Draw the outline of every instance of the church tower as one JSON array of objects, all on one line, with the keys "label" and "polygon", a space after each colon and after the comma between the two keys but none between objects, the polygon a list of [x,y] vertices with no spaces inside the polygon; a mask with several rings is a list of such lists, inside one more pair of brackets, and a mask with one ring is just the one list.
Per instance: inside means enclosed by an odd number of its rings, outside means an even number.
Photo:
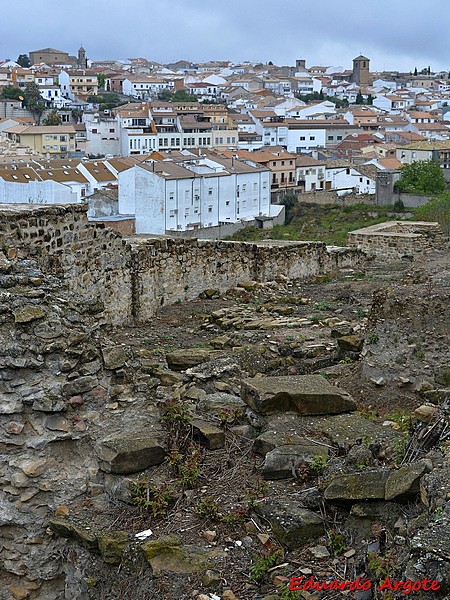
[{"label": "church tower", "polygon": [[87,63],[86,52],[82,45],[78,51],[78,61],[77,65],[79,69],[83,69],[87,68]]},{"label": "church tower", "polygon": [[370,59],[362,55],[360,55],[353,60],[353,67],[352,82],[360,86],[364,87],[369,85],[369,67]]}]

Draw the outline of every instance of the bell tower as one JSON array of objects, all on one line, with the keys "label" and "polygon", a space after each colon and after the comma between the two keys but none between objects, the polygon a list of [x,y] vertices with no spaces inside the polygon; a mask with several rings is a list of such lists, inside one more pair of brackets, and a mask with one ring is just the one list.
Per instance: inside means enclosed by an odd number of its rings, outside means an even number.
[{"label": "bell tower", "polygon": [[78,58],[77,65],[78,63],[78,68],[83,69],[87,68],[87,63],[86,52],[82,45],[78,51]]},{"label": "bell tower", "polygon": [[369,86],[369,67],[370,59],[362,55],[359,56],[353,59],[353,67],[352,82],[360,86]]}]

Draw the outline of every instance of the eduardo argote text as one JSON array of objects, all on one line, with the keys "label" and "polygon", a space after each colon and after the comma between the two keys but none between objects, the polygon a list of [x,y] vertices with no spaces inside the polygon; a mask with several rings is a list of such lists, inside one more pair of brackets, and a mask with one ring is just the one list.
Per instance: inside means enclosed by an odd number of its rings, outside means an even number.
[{"label": "eduardo argote text", "polygon": [[[290,584],[290,590],[295,591],[300,591],[347,590],[351,591],[362,590],[368,590],[372,588],[373,584],[370,580],[359,577],[352,581],[346,581],[340,582],[335,579],[324,581],[317,581],[312,575],[310,578],[296,577],[292,578]],[[426,577],[424,579],[415,581],[410,580],[402,581],[396,581],[387,576],[384,580],[376,586],[379,591],[387,590],[396,591],[408,595],[412,592],[425,591],[436,591],[440,589],[440,585],[438,581],[430,579]]]}]

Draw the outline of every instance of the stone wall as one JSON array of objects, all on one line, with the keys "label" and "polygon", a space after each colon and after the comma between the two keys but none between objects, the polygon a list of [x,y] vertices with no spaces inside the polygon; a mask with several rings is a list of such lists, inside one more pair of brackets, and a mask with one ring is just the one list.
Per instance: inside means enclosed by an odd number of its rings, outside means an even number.
[{"label": "stone wall", "polygon": [[102,225],[88,225],[85,206],[79,205],[38,206],[34,205],[13,205],[3,204],[0,210],[0,245],[5,249],[17,252],[19,258],[34,258],[45,272],[49,272],[61,277],[72,291],[78,293],[85,298],[90,298],[104,303],[107,317],[111,322],[129,321],[131,316],[131,273],[128,266],[130,255],[130,251],[121,235]]},{"label": "stone wall", "polygon": [[374,206],[377,204],[375,195],[367,194],[358,194],[352,193],[344,196],[340,196],[334,191],[317,191],[313,192],[303,193],[298,196],[299,202],[303,203],[325,205],[351,206],[360,204],[364,204],[370,206]]},{"label": "stone wall", "polygon": [[428,250],[442,243],[442,233],[437,223],[423,222],[412,222],[392,221],[353,231],[348,234],[349,244],[357,247],[372,256],[386,259],[395,259],[404,256],[411,256]]},{"label": "stone wall", "polygon": [[70,291],[104,304],[104,316],[108,322],[117,324],[150,319],[161,305],[193,299],[206,289],[215,288],[222,292],[245,280],[271,281],[281,274],[292,280],[335,271],[342,267],[360,268],[365,259],[364,253],[354,248],[328,249],[322,242],[289,242],[271,241],[256,243],[225,242],[190,239],[155,238],[144,236],[123,237],[118,233],[101,225],[87,223],[86,207],[78,205],[54,206],[3,205],[0,210],[0,243],[7,255],[35,259],[44,272],[58,275]]},{"label": "stone wall", "polygon": [[140,321],[147,321],[161,305],[195,299],[203,290],[216,289],[223,292],[243,281],[254,280],[263,282],[272,281],[280,274],[291,280],[299,280],[316,274],[333,272],[345,267],[356,267],[364,262],[365,257],[363,253],[352,248],[342,248],[328,249],[323,242],[283,242],[277,241],[254,243],[215,241],[135,238],[129,240],[132,246],[132,269],[134,278],[133,297],[133,316]]}]

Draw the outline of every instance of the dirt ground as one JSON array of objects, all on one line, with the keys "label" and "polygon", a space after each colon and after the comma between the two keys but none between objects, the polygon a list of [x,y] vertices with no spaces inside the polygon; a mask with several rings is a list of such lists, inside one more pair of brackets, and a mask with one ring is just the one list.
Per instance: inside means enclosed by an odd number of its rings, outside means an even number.
[{"label": "dirt ground", "polygon": [[[225,590],[231,590],[239,600],[256,600],[266,598],[284,598],[327,599],[356,597],[347,592],[289,593],[288,588],[290,578],[313,574],[317,580],[342,579],[352,580],[359,571],[358,559],[351,557],[354,539],[341,526],[348,512],[325,506],[321,500],[314,510],[320,511],[326,523],[325,535],[297,550],[286,552],[276,540],[267,522],[252,513],[252,504],[264,497],[284,496],[303,502],[308,494],[320,490],[328,473],[333,471],[333,455],[326,470],[317,475],[306,471],[299,477],[274,481],[263,481],[259,472],[263,459],[252,451],[254,438],[247,430],[240,434],[227,428],[225,448],[213,451],[204,451],[200,477],[193,488],[181,490],[165,516],[155,517],[137,507],[113,498],[98,511],[97,525],[106,530],[124,530],[132,534],[151,528],[154,537],[176,533],[185,545],[205,545],[205,531],[215,531],[210,547],[214,552],[214,570],[220,579],[209,589],[201,573],[174,576],[166,573],[155,579],[151,577],[145,564],[136,564],[136,554],[130,554],[113,573],[102,562],[91,557],[89,568],[95,575],[91,598],[182,600],[205,594],[207,598],[222,598]],[[218,336],[229,336],[226,353],[247,344],[252,347],[264,346],[269,356],[264,363],[264,375],[285,375],[326,370],[334,365],[333,383],[349,392],[355,400],[359,411],[381,425],[393,410],[408,413],[418,407],[418,397],[412,390],[378,387],[362,378],[358,356],[339,354],[330,332],[334,323],[341,321],[349,322],[359,335],[364,336],[374,291],[403,281],[408,272],[432,278],[438,277],[446,259],[444,254],[414,265],[401,261],[393,265],[371,264],[362,272],[347,271],[328,277],[317,277],[294,285],[279,280],[272,285],[239,287],[221,295],[162,308],[150,323],[135,328],[115,328],[109,336],[116,344],[124,344],[136,350],[146,349],[153,360],[166,369],[166,354],[176,349],[208,348]],[[277,310],[272,307],[288,307],[286,317],[306,319],[303,327],[279,326],[260,328],[246,328],[252,319],[269,314],[276,319]],[[166,463],[148,470],[145,475],[152,481],[176,485],[174,473]],[[210,315],[225,308],[248,319],[236,326],[224,327]],[[239,395],[241,374],[221,378],[229,392]],[[259,577],[254,567],[278,551],[278,559]],[[314,548],[324,545],[329,551],[328,556],[319,559]],[[203,389],[209,393],[218,391],[214,381],[204,382]],[[247,373],[254,376],[259,370],[250,360]],[[339,548],[335,539],[341,535],[346,539]],[[403,509],[416,515],[414,505]],[[206,505],[211,509],[203,512],[198,508]],[[85,509],[90,512],[93,506],[88,502]]]}]

